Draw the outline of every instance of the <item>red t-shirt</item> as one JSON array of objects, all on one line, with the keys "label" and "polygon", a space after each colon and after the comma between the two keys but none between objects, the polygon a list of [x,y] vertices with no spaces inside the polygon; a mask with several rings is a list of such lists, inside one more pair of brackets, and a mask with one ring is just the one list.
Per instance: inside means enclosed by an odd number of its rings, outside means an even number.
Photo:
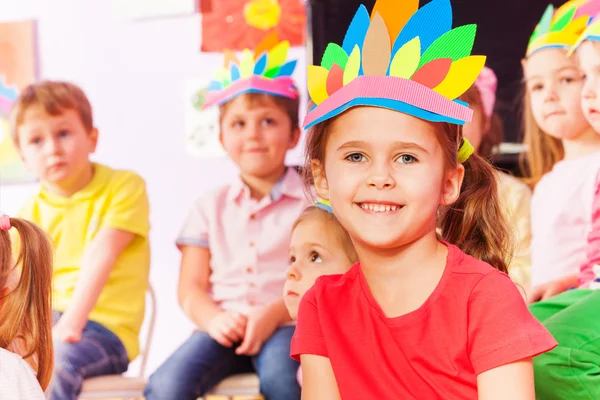
[{"label": "red t-shirt", "polygon": [[330,359],[342,399],[477,399],[476,376],[484,371],[545,352],[556,346],[556,341],[530,313],[516,286],[507,275],[449,245],[447,263],[440,282],[422,306],[410,313],[394,318],[386,317],[372,295],[359,264],[354,265],[345,275],[321,276],[303,298],[300,305],[297,325],[291,348],[291,356],[298,361],[301,354],[319,355]]}]

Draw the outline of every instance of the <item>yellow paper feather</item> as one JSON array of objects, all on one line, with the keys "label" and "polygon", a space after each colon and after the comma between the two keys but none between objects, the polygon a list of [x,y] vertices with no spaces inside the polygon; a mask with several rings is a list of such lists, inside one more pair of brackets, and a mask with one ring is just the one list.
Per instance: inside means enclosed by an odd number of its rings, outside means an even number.
[{"label": "yellow paper feather", "polygon": [[469,56],[453,62],[445,79],[436,87],[432,89],[447,98],[453,100],[457,98],[468,90],[473,84],[479,75],[485,64],[486,56]]},{"label": "yellow paper feather", "polygon": [[344,71],[343,80],[343,85],[346,85],[352,81],[357,78],[360,70],[361,56],[359,47],[356,44],[350,55]]},{"label": "yellow paper feather", "polygon": [[415,37],[400,48],[395,54],[390,66],[389,75],[409,79],[417,69],[419,65],[421,52],[420,45],[420,41],[419,37]]},{"label": "yellow paper feather", "polygon": [[215,76],[215,78],[220,81],[222,82],[226,82],[231,81],[231,77],[230,70],[227,68],[220,68],[216,71]]},{"label": "yellow paper feather", "polygon": [[253,53],[249,49],[245,49],[242,54],[240,61],[240,72],[241,78],[247,78],[253,75],[254,65]]},{"label": "yellow paper feather", "polygon": [[365,36],[362,52],[363,54],[363,71],[365,75],[376,76],[386,76],[391,57],[391,48],[390,37],[383,19],[379,13],[375,13]]},{"label": "yellow paper feather", "polygon": [[400,32],[412,15],[418,10],[419,4],[419,0],[401,0],[402,4],[400,5],[398,0],[378,0],[375,4],[371,14],[372,18],[378,13],[383,19],[389,33],[389,37],[393,40],[397,37]]},{"label": "yellow paper feather", "polygon": [[328,98],[328,94],[326,88],[326,84],[327,78],[329,71],[325,68],[321,66],[309,65],[307,71],[307,84],[308,90],[310,97],[315,103],[315,104],[319,104],[323,101]]},{"label": "yellow paper feather", "polygon": [[290,46],[289,41],[282,41],[270,50],[268,56],[266,71],[268,71],[272,68],[277,67],[283,65],[287,57],[288,50]]}]

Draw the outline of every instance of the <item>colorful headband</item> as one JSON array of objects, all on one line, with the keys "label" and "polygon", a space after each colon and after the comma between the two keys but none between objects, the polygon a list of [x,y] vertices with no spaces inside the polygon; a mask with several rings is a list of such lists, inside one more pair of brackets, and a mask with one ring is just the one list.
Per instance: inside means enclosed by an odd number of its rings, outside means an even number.
[{"label": "colorful headband", "polygon": [[315,205],[316,207],[333,214],[333,212],[330,201],[326,200],[320,200],[315,203]]},{"label": "colorful headband", "polygon": [[489,67],[484,67],[475,82],[475,85],[480,95],[482,106],[484,113],[488,119],[492,117],[496,100],[497,78],[494,72]]},{"label": "colorful headband", "polygon": [[12,227],[11,224],[10,218],[8,215],[4,214],[3,214],[1,215],[0,216],[0,230],[7,231]]},{"label": "colorful headband", "polygon": [[594,15],[599,11],[600,5],[600,1],[596,0],[572,0],[564,4],[555,11],[553,5],[548,6],[532,35],[528,45],[526,56],[527,57],[540,50],[549,48],[570,49],[576,42],[590,21],[590,17]]},{"label": "colorful headband", "polygon": [[485,56],[471,56],[477,25],[466,25],[452,29],[452,10],[449,0],[433,0],[418,10],[418,0],[378,0],[373,9],[371,17],[363,4],[359,7],[346,33],[342,46],[332,43],[327,46],[320,66],[309,66],[307,80],[309,94],[315,105],[308,113],[304,121],[306,128],[336,116],[353,106],[373,106],[391,109],[433,122],[447,122],[461,125],[471,120],[472,112],[464,102],[457,100],[474,82],[485,63]]},{"label": "colorful headband", "polygon": [[571,48],[568,55],[571,55],[581,44],[583,42],[587,40],[593,41],[600,42],[600,0],[592,0],[586,5],[590,13],[595,12],[595,16],[589,23],[587,27],[584,31],[580,36],[576,42]]},{"label": "colorful headband", "polygon": [[224,67],[217,71],[214,78],[210,83],[203,108],[223,104],[244,93],[262,93],[295,99],[299,96],[291,77],[297,64],[297,60],[286,61],[290,45],[288,41],[279,42],[277,34],[273,33],[265,38],[254,51],[247,49],[243,50],[240,60],[232,51],[224,51]]}]

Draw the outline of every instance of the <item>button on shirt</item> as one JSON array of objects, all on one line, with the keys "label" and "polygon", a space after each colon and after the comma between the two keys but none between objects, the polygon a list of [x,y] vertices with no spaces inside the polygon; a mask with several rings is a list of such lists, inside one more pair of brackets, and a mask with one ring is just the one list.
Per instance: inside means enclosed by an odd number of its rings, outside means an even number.
[{"label": "button on shirt", "polygon": [[253,306],[262,306],[282,298],[282,293],[289,254],[289,244],[293,223],[308,205],[304,192],[301,178],[294,168],[288,168],[283,176],[274,186],[270,194],[259,200],[251,199],[249,189],[239,178],[232,184],[218,189],[197,200],[192,208],[176,243],[178,247],[193,246],[209,248],[211,257],[210,262],[211,270],[210,283],[213,300],[223,309],[247,314]]}]

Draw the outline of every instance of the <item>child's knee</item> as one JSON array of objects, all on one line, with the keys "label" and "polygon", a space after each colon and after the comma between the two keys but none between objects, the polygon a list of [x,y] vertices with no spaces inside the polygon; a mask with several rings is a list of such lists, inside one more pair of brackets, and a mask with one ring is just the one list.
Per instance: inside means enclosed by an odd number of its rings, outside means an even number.
[{"label": "child's knee", "polygon": [[176,398],[177,394],[180,393],[182,387],[182,383],[175,375],[172,371],[159,369],[150,376],[143,395],[149,400],[156,399]]}]

